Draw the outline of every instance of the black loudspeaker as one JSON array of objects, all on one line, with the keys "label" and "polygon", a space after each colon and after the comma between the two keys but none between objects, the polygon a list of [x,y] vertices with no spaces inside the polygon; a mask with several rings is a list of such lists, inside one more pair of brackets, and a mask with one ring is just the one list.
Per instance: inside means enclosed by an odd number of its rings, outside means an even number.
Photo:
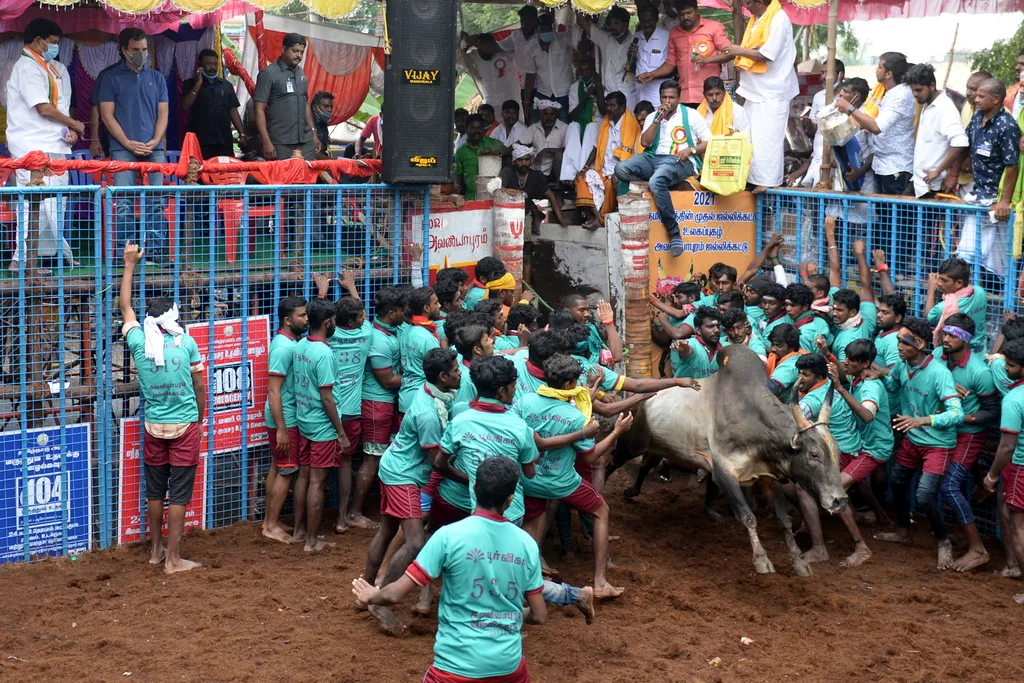
[{"label": "black loudspeaker", "polygon": [[383,113],[384,142],[382,155],[382,178],[386,183],[439,184],[451,182],[453,158],[453,124],[456,77],[455,55],[456,49],[458,0],[392,0],[386,4],[387,31],[392,50],[386,62]]}]

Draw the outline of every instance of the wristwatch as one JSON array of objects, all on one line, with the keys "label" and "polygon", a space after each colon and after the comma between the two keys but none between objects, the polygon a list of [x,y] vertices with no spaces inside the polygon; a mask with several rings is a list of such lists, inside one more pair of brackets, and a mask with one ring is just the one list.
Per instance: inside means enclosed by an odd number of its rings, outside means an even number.
[{"label": "wristwatch", "polygon": [[856,107],[852,105],[848,108],[847,112],[851,115],[856,111]]}]

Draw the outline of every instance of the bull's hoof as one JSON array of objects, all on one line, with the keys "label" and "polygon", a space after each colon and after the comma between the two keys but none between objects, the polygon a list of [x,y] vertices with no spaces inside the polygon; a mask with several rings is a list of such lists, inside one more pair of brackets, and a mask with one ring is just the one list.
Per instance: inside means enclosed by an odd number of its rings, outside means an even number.
[{"label": "bull's hoof", "polygon": [[776,573],[773,565],[766,555],[765,556],[755,557],[754,562],[755,570],[760,574]]},{"label": "bull's hoof", "polygon": [[705,516],[709,519],[716,524],[723,524],[729,521],[726,517],[722,515],[713,509],[708,507],[704,509]]},{"label": "bull's hoof", "polygon": [[813,573],[811,566],[806,562],[801,559],[793,560],[792,566],[796,575],[802,577],[810,577]]},{"label": "bull's hoof", "polygon": [[623,492],[624,496],[629,499],[635,498],[639,496],[641,492],[640,488],[633,486],[632,487],[626,488]]}]

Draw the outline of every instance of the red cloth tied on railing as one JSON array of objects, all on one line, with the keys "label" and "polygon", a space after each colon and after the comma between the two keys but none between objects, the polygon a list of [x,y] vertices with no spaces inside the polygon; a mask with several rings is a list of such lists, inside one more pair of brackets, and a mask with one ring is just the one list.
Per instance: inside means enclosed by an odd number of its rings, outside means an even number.
[{"label": "red cloth tied on railing", "polygon": [[254,95],[255,89],[255,83],[247,71],[238,60],[233,51],[229,48],[223,48],[223,65],[230,73],[240,78],[243,82],[250,96]]}]

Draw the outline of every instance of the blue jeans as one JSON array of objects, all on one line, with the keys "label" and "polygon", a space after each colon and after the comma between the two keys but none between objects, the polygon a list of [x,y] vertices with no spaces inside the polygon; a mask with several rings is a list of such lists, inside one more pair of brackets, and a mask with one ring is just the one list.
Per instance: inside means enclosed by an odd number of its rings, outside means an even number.
[{"label": "blue jeans", "polygon": [[[947,538],[947,532],[939,501],[939,488],[943,479],[941,475],[922,472],[916,492],[916,502],[918,509],[926,515],[931,522],[933,534],[937,540],[942,541]],[[894,460],[889,478],[896,515],[897,528],[910,529],[910,509],[909,490],[914,474],[919,470],[906,467]]]},{"label": "blue jeans", "polygon": [[622,182],[647,181],[664,226],[671,240],[681,239],[677,219],[670,192],[670,188],[696,173],[694,165],[690,160],[680,164],[673,155],[662,155],[650,156],[641,153],[617,164],[614,175]]},{"label": "blue jeans", "polygon": [[[164,204],[163,197],[156,194],[147,194],[140,210],[139,219],[135,218],[135,197],[142,201],[142,195],[133,195],[120,196],[116,209],[116,221],[119,232],[123,237],[134,232],[135,241],[146,251],[147,260],[164,258],[167,254],[168,226],[163,214]],[[162,150],[155,150],[147,157],[139,157],[127,150],[111,149],[111,158],[115,161],[130,161],[164,163],[166,153]],[[142,184],[140,174],[134,171],[122,171],[114,174],[114,186],[134,186]],[[163,185],[163,175],[158,173],[152,173],[148,175],[150,187],[158,187]],[[128,226],[134,226],[134,230],[130,230]]]},{"label": "blue jeans", "polygon": [[563,606],[569,605],[573,605],[577,602],[579,594],[579,589],[568,584],[564,583],[559,584],[545,580],[543,584],[542,596],[545,603]]},{"label": "blue jeans", "polygon": [[960,463],[953,462],[948,465],[948,470],[942,481],[942,494],[949,503],[955,518],[960,525],[972,524],[975,520],[971,505],[965,493],[967,485],[969,470]]}]

